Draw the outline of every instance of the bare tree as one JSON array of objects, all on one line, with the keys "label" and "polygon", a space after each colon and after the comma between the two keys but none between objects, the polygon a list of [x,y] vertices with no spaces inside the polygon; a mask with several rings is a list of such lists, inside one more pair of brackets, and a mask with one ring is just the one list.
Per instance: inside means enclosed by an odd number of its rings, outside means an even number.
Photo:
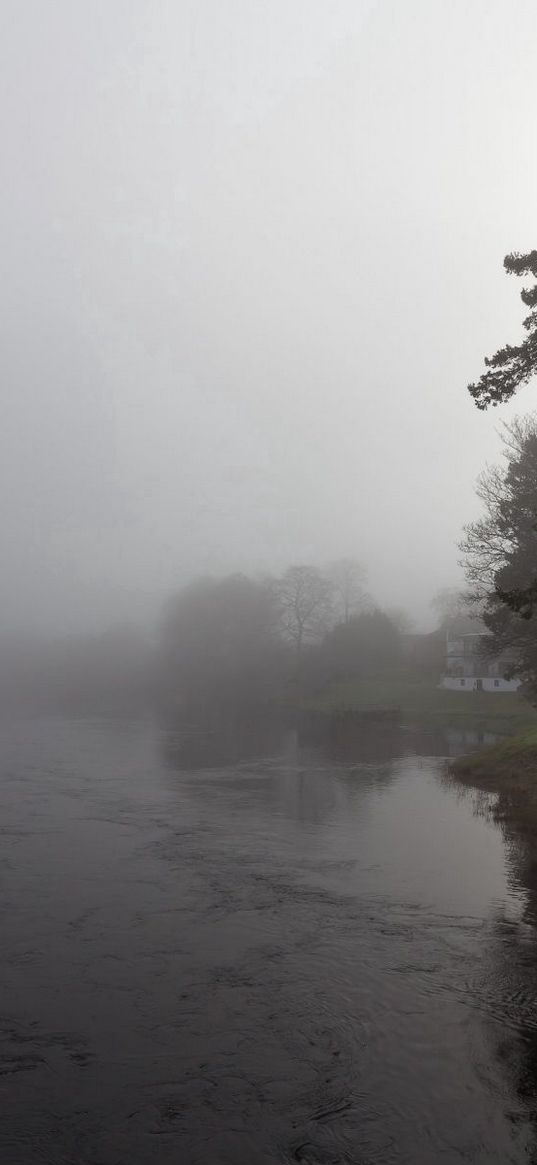
[{"label": "bare tree", "polygon": [[498,572],[510,561],[522,523],[528,524],[533,542],[535,530],[534,495],[535,487],[535,449],[537,442],[537,416],[531,415],[502,424],[501,436],[505,465],[488,466],[478,479],[476,493],[483,505],[483,514],[479,519],[467,525],[460,546],[467,578],[474,596],[484,598],[494,589]]},{"label": "bare tree", "polygon": [[431,601],[431,607],[437,616],[440,628],[444,626],[460,616],[469,614],[469,595],[454,587],[445,587],[436,592]]},{"label": "bare tree", "polygon": [[348,624],[351,618],[361,611],[372,608],[372,601],[365,587],[367,579],[367,570],[363,564],[353,558],[343,558],[332,563],[327,570],[327,576],[332,583],[334,596],[334,609],[337,622]]},{"label": "bare tree", "polygon": [[484,506],[481,518],[466,526],[464,538],[460,545],[467,576],[476,601],[480,601],[482,619],[489,633],[487,654],[505,658],[507,665],[506,675],[521,677],[533,702],[537,699],[537,416],[529,415],[503,427],[505,465],[488,468],[479,480],[477,493]]},{"label": "bare tree", "polygon": [[318,641],[329,627],[333,619],[333,585],[316,567],[305,565],[290,566],[283,576],[275,582],[274,586],[280,617],[280,623],[283,634],[293,645],[299,656],[305,643]]}]

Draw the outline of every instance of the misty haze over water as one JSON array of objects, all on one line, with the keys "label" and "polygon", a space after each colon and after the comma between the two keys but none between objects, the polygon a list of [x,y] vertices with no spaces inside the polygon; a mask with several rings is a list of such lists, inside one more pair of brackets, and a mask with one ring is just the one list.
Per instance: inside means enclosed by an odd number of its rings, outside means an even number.
[{"label": "misty haze over water", "polygon": [[[521,339],[520,304],[501,264],[514,251],[514,274],[537,273],[535,246],[537,9],[532,0],[291,0],[106,0],[4,0],[1,8],[2,122],[0,526],[0,1165],[18,1165],[446,1165],[537,1162],[536,863],[531,827],[514,828],[505,805],[457,786],[447,762],[537,723],[527,696],[537,689],[537,646],[525,621],[525,667],[490,646],[504,613],[494,570],[492,616],[462,591],[479,577],[485,514],[513,516],[522,497],[525,523],[518,562],[534,567],[537,431],[534,384],[495,411],[477,411],[464,386],[479,377],[484,353]],[[476,496],[475,481],[486,465],[503,464],[499,421],[510,425],[511,458]],[[516,577],[505,593],[535,601]],[[475,558],[459,563],[462,528]]]}]

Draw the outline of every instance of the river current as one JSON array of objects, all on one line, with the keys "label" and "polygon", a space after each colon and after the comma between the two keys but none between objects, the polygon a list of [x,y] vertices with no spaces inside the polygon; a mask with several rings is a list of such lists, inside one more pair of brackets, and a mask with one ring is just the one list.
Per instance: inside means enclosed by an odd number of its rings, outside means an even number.
[{"label": "river current", "polygon": [[504,837],[483,804],[445,779],[445,756],[454,749],[453,738],[417,740],[411,733],[378,733],[343,749],[303,743],[291,730],[248,745],[191,740],[148,721],[48,718],[0,725],[0,1162],[5,1165],[366,1165],[537,1162],[537,949],[531,886],[526,885],[513,839]]}]

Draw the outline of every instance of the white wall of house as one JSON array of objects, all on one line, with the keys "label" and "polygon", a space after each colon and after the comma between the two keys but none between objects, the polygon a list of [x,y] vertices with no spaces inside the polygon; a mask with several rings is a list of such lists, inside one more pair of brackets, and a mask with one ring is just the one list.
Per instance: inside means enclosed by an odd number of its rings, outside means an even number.
[{"label": "white wall of house", "polygon": [[516,692],[520,686],[520,681],[516,679],[508,680],[504,678],[503,672],[509,668],[509,657],[488,658],[481,653],[480,646],[484,637],[482,633],[472,632],[461,635],[453,635],[448,628],[446,636],[446,672],[439,686],[445,689],[461,691]]},{"label": "white wall of house", "polygon": [[490,691],[517,691],[520,686],[521,681],[516,679],[508,680],[501,676],[497,677],[487,677],[483,679],[483,690]]},{"label": "white wall of house", "polygon": [[[483,691],[495,692],[510,692],[517,691],[520,685],[520,680],[508,680],[502,677],[497,677],[490,676],[486,677],[479,677],[480,684]],[[478,677],[470,676],[461,677],[449,676],[444,676],[439,686],[444,689],[470,692],[476,690],[478,682]]]}]

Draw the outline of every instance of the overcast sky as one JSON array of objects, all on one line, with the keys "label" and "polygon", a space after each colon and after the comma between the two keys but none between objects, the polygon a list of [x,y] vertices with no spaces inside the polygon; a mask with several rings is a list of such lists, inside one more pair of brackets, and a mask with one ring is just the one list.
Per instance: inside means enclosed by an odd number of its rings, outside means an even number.
[{"label": "overcast sky", "polygon": [[498,457],[500,420],[537,407],[537,385],[523,390],[513,406],[479,414],[464,387],[481,373],[483,356],[522,334],[520,284],[501,270],[504,253],[537,247],[535,115],[537,100],[537,5],[531,0],[132,0],[4,0],[0,8],[2,156],[2,407],[0,433],[1,535],[0,624],[85,627],[109,618],[150,616],[164,594],[199,572],[278,571],[288,563],[355,555],[369,565],[372,589],[381,602],[402,604],[423,620],[433,591],[458,581],[456,542],[463,523],[475,516],[474,481],[486,462]]}]

